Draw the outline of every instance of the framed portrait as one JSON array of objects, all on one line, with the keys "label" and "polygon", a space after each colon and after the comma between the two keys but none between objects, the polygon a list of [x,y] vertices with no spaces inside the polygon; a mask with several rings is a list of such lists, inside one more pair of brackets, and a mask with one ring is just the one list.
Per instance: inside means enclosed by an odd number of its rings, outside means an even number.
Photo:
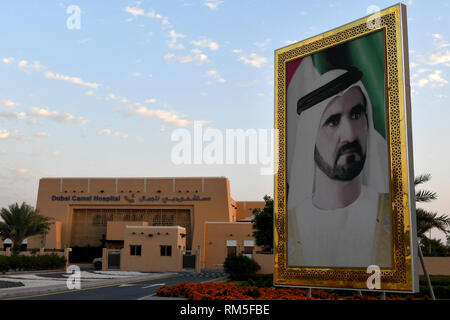
[{"label": "framed portrait", "polygon": [[279,164],[275,179],[275,232],[275,285],[317,288],[335,288],[400,292],[418,292],[417,248],[412,145],[406,7],[400,4],[335,29],[275,51],[275,127],[278,131],[278,150]]}]

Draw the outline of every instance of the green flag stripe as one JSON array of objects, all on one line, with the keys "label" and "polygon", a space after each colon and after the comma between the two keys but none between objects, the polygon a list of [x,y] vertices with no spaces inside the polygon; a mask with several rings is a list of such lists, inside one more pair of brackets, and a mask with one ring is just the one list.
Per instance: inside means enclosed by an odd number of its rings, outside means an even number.
[{"label": "green flag stripe", "polygon": [[372,103],[373,109],[373,116],[375,129],[384,137],[386,137],[385,114],[385,65],[384,34],[381,30],[370,35],[338,45],[334,47],[315,54],[312,56],[314,64],[318,71],[322,74],[333,69],[345,69],[351,66],[355,66],[363,72],[362,82],[366,88]]}]

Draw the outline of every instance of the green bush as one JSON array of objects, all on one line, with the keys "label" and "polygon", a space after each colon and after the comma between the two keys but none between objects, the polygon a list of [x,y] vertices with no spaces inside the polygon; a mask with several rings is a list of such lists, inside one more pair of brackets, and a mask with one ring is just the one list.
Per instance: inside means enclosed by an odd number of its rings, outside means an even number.
[{"label": "green bush", "polygon": [[9,257],[4,256],[0,256],[0,273],[4,273],[8,271],[10,269],[9,264]]},{"label": "green bush", "polygon": [[[430,275],[430,280],[433,286],[450,286],[450,276],[444,275]],[[420,276],[420,285],[426,286],[427,284],[425,276],[421,275]]]},{"label": "green bush", "polygon": [[[444,275],[430,275],[430,279],[436,299],[450,299],[450,276]],[[414,295],[417,296],[430,295],[429,289],[427,285],[426,279],[422,274],[420,277],[420,293]]]},{"label": "green bush", "polygon": [[9,257],[5,256],[0,256],[0,272],[3,273],[7,272],[10,270],[21,271],[38,270],[42,270],[59,269],[65,267],[66,261],[65,257],[61,257],[55,254],[47,254],[45,255],[37,255],[29,256],[17,255],[13,255]]},{"label": "green bush", "polygon": [[230,278],[237,281],[248,280],[252,276],[256,274],[256,272],[260,270],[259,264],[254,260],[242,255],[237,256],[229,255],[226,259],[224,263],[224,271],[229,274]]},{"label": "green bush", "polygon": [[249,288],[244,294],[248,296],[253,298],[257,298],[261,296],[261,293],[259,289],[257,288]]},{"label": "green bush", "polygon": [[263,288],[272,287],[273,285],[273,274],[255,274],[257,275],[250,276],[248,279],[248,284],[251,286],[255,286],[259,288]]}]

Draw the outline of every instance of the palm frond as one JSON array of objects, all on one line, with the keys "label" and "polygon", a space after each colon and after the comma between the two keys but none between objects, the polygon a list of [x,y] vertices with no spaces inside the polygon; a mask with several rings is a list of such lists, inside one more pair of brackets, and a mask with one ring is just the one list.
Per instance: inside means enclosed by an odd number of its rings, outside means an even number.
[{"label": "palm frond", "polygon": [[427,174],[429,173],[425,174],[422,174],[418,176],[415,177],[414,181],[414,185],[418,185],[429,181],[431,178],[431,174]]},{"label": "palm frond", "polygon": [[445,215],[438,216],[437,212],[430,212],[420,208],[416,208],[417,224],[417,231],[418,237],[422,239],[426,239],[425,233],[434,228],[438,229],[446,234],[450,233],[449,226],[450,228],[450,218]]},{"label": "palm frond", "polygon": [[16,203],[9,206],[8,209],[2,208],[0,211],[0,215],[3,220],[0,224],[0,237],[4,239],[9,237],[13,243],[13,251],[19,251],[23,240],[34,235],[43,234],[47,233],[50,229],[52,218],[46,217],[42,215],[30,205],[23,203],[20,206]]},{"label": "palm frond", "polygon": [[438,193],[427,190],[418,190],[417,192],[416,190],[415,198],[416,202],[429,202],[433,200],[437,199],[437,194]]}]

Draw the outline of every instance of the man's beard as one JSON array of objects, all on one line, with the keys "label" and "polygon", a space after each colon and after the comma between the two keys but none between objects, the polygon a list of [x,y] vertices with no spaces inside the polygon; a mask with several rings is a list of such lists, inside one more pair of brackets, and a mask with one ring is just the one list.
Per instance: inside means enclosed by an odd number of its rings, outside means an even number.
[{"label": "man's beard", "polygon": [[[323,158],[315,146],[314,157],[315,161],[317,165],[329,178],[333,180],[346,181],[351,181],[360,174],[364,166],[366,156],[365,152],[363,155],[362,147],[358,141],[354,141],[354,142],[346,144],[340,147],[337,153],[333,167],[328,164]],[[341,165],[338,164],[338,161],[342,154],[347,151],[355,152],[359,157],[359,161],[353,154],[347,155],[342,155],[347,158],[345,160],[345,164]]]}]

